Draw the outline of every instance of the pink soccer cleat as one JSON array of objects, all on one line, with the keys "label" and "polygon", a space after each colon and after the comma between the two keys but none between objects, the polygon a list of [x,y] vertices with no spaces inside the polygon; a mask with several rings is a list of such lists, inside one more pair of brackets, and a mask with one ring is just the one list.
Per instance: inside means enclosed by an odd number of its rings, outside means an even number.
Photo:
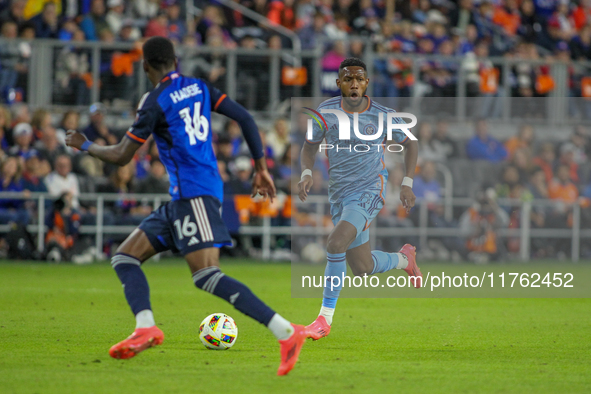
[{"label": "pink soccer cleat", "polygon": [[[416,263],[416,248],[410,244],[406,244],[400,249],[399,253],[403,254],[407,257],[408,261],[408,266],[404,270],[411,278],[411,282],[415,288],[420,288],[422,285],[423,276],[419,268]],[[420,276],[421,280],[417,280]]]},{"label": "pink soccer cleat", "polygon": [[324,316],[318,316],[316,320],[312,323],[310,325],[306,326],[306,330],[307,338],[311,338],[314,340],[318,340],[329,335],[331,327],[327,322]]},{"label": "pink soccer cleat", "polygon": [[304,326],[292,324],[295,332],[287,339],[278,341],[280,342],[281,362],[277,374],[280,376],[288,374],[295,365],[298,359],[302,347],[306,338],[306,330]]},{"label": "pink soccer cleat", "polygon": [[137,354],[151,347],[159,345],[164,341],[164,333],[156,326],[145,328],[138,328],[126,339],[111,347],[109,351],[110,356],[117,359],[128,359],[133,357]]}]

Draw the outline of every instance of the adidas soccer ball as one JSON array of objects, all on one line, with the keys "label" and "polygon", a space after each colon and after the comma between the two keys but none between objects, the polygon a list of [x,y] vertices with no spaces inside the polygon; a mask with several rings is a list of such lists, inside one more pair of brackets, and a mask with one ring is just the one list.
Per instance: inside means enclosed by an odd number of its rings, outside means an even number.
[{"label": "adidas soccer ball", "polygon": [[208,349],[219,350],[223,350],[231,348],[235,344],[238,332],[236,324],[230,316],[222,313],[214,313],[204,319],[199,328],[199,337],[201,341]]}]

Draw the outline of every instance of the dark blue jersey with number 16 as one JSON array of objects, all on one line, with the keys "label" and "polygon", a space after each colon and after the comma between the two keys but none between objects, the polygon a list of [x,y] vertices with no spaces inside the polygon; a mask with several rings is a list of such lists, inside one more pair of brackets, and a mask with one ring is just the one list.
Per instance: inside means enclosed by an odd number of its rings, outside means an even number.
[{"label": "dark blue jersey with number 16", "polygon": [[218,171],[217,162],[212,146],[211,111],[217,109],[227,96],[216,89],[210,87],[202,80],[181,75],[174,71],[163,78],[154,90],[144,95],[140,102],[136,119],[126,136],[136,142],[143,144],[152,133],[157,145],[161,160],[168,172],[170,181],[169,192],[173,200],[186,199],[207,195],[216,197],[221,202],[223,198],[223,183]]}]

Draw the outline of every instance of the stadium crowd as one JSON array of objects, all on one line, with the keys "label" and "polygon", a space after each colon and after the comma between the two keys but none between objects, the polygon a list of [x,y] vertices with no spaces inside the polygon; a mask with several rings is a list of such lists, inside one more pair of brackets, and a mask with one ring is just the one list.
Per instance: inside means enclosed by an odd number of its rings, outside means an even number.
[{"label": "stadium crowd", "polygon": [[[392,16],[388,19],[385,1],[375,0],[237,0],[239,4],[298,34],[304,50],[322,46],[325,54],[322,60],[322,92],[333,96],[335,68],[345,56],[362,56],[368,42],[376,53],[396,55],[410,54],[450,56],[446,59],[420,61],[420,81],[412,79],[411,60],[393,56],[376,58],[372,66],[375,95],[385,97],[405,97],[421,82],[428,86],[424,94],[434,97],[455,96],[459,71],[466,75],[466,95],[496,97],[504,80],[499,65],[486,60],[489,55],[516,60],[541,60],[549,63],[534,66],[523,63],[514,65],[509,79],[512,95],[518,97],[544,97],[554,89],[555,82],[550,72],[552,61],[591,60],[591,28],[588,20],[591,10],[587,1],[551,0],[437,0],[397,1]],[[224,50],[240,47],[246,50],[260,48],[280,49],[290,47],[292,41],[256,21],[214,1],[194,1],[201,11],[199,17],[187,18],[186,2],[174,0],[49,0],[45,1],[12,0],[0,2],[0,66],[0,90],[5,101],[26,95],[28,63],[31,53],[27,40],[49,38],[72,44],[60,48],[55,55],[56,81],[53,99],[58,104],[89,104],[89,90],[92,85],[91,66],[91,50],[75,46],[75,42],[98,41],[107,45],[117,43],[134,43],[155,35],[165,36],[182,45],[179,49],[182,72],[207,79],[217,87],[225,89],[226,58]],[[125,51],[103,50],[100,55],[101,101],[123,100],[130,104],[137,100],[132,89],[138,69],[138,50]],[[250,109],[263,109],[269,74],[260,72],[267,58],[243,56],[238,59],[238,100]],[[591,96],[591,80],[586,67],[570,62],[568,89],[572,97]],[[191,52],[201,45],[215,50],[208,55],[196,57]],[[490,105],[481,116],[498,116],[498,106]],[[283,86],[282,97],[288,97],[289,91]],[[25,42],[12,42],[13,38],[22,38]]]},{"label": "stadium crowd", "polygon": [[[115,169],[63,145],[66,130],[80,130],[98,144],[114,144],[122,138],[123,130],[110,130],[105,120],[106,104],[118,100],[137,102],[134,86],[141,56],[137,49],[128,51],[102,50],[100,59],[101,103],[90,104],[92,52],[76,46],[75,42],[137,43],[147,36],[164,35],[179,44],[181,72],[204,78],[225,91],[225,49],[288,48],[292,43],[253,20],[212,1],[194,1],[202,11],[199,17],[187,19],[186,2],[171,0],[60,0],[52,1],[13,0],[0,2],[0,94],[5,105],[0,107],[1,191],[50,193],[56,201],[47,202],[47,255],[54,246],[64,254],[83,255],[92,243],[77,232],[81,224],[96,224],[96,206],[78,198],[81,193],[167,193],[167,176],[152,142],[145,143],[129,166]],[[448,59],[422,61],[420,77],[433,97],[454,96],[459,71],[466,75],[467,95],[490,98],[477,112],[480,117],[497,117],[502,70],[487,59],[488,55],[515,59],[569,62],[569,92],[574,96],[591,97],[591,81],[576,61],[591,59],[590,5],[585,1],[526,0],[458,1],[441,0],[397,1],[392,20],[388,20],[385,1],[361,0],[239,1],[242,5],[297,33],[305,50],[323,46],[322,79],[323,95],[334,95],[334,71],[346,56],[362,56],[369,42],[377,53],[456,56]],[[498,142],[483,119],[474,123],[474,138],[463,142],[448,136],[449,124],[444,118],[434,124],[422,123],[416,129],[420,142],[420,169],[414,186],[418,198],[429,200],[429,226],[462,229],[466,238],[441,238],[438,245],[419,245],[422,251],[440,248],[466,259],[481,256],[501,259],[516,251],[520,240],[496,237],[495,229],[519,227],[520,213],[516,207],[499,206],[496,199],[506,197],[524,201],[539,198],[553,200],[556,204],[531,211],[531,228],[552,227],[567,228],[572,225],[572,203],[591,196],[586,158],[591,154],[588,131],[580,126],[559,146],[535,140],[533,126],[524,124],[512,139]],[[89,105],[89,124],[80,124],[80,112],[66,111],[58,122],[47,109],[31,109],[25,104],[31,48],[26,42],[36,39],[56,39],[73,44],[61,47],[55,57],[54,104]],[[215,135],[216,152],[227,195],[248,195],[252,166],[236,122],[227,122]],[[301,127],[291,133],[288,119],[276,118],[270,130],[261,130],[271,169],[284,196],[290,196],[292,182],[292,161],[297,161],[302,141]],[[442,186],[436,171],[439,164],[450,167],[461,183],[465,163],[483,163],[493,176],[478,190],[466,190],[456,196],[475,196],[477,205],[453,214],[453,220],[446,220],[442,208]],[[412,79],[411,62],[394,56],[376,59],[373,66],[374,96],[407,97],[418,82]],[[547,65],[532,66],[524,63],[513,66],[509,79],[514,97],[545,97],[555,86]],[[262,73],[260,61],[239,58],[237,100],[250,109],[261,109],[260,97],[265,95],[269,75]],[[152,209],[148,200],[123,198],[107,203],[103,224],[136,224]],[[418,209],[405,216],[397,205],[396,191],[402,177],[399,167],[393,167],[388,185],[390,198],[379,218],[380,225],[412,227],[418,226]],[[0,223],[34,223],[37,219],[35,201],[4,199],[0,201]],[[235,232],[241,223],[256,222],[263,208],[237,198],[231,203],[236,217],[226,218]],[[570,252],[566,242],[534,238],[531,254],[538,257]],[[273,218],[273,224],[288,225],[292,217],[307,225],[306,213],[275,207],[267,211]],[[326,163],[319,159],[316,194],[325,194]],[[192,56],[191,49],[202,46],[220,49],[205,56]],[[105,253],[122,238],[112,233],[106,237]],[[288,246],[290,241],[280,238],[277,246]],[[584,208],[583,220],[588,220],[589,210]]]}]

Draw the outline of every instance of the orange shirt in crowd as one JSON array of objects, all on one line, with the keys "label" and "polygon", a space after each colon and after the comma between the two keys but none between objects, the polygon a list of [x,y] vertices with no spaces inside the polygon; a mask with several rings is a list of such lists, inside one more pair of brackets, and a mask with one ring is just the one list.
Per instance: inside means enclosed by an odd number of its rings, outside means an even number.
[{"label": "orange shirt in crowd", "polygon": [[574,184],[570,182],[566,184],[562,184],[561,182],[554,180],[556,181],[551,182],[549,188],[549,198],[556,200],[560,200],[566,203],[573,203],[577,201],[579,193],[577,188]]},{"label": "orange shirt in crowd", "polygon": [[515,151],[521,148],[527,148],[528,146],[525,142],[519,139],[518,137],[514,136],[505,142],[505,147],[507,151],[508,155],[509,160],[510,159],[512,158]]},{"label": "orange shirt in crowd", "polygon": [[520,25],[521,21],[520,15],[517,13],[512,13],[508,12],[505,8],[501,7],[497,7],[493,15],[492,21],[496,24],[501,26],[509,35],[515,35]]}]

